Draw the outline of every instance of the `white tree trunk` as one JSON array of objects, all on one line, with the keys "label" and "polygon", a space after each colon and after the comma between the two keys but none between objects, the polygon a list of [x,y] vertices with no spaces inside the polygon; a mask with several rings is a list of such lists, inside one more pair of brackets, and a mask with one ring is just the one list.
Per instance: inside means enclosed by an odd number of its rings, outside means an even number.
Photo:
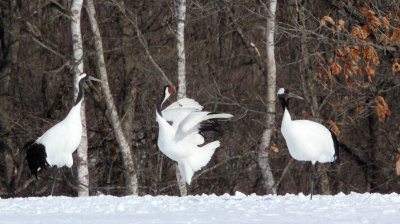
[{"label": "white tree trunk", "polygon": [[258,162],[261,169],[264,184],[267,194],[276,194],[277,192],[274,179],[269,162],[269,154],[264,150],[270,146],[270,142],[273,130],[273,126],[275,122],[275,115],[276,107],[275,109],[276,97],[276,70],[274,50],[274,41],[275,19],[275,15],[277,0],[270,0],[269,5],[268,18],[266,32],[267,67],[267,111],[266,128],[263,133],[258,149]]},{"label": "white tree trunk", "polygon": [[[73,0],[71,8],[71,27],[73,47],[75,81],[83,70],[83,55],[82,38],[80,24],[81,11],[83,2],[83,0]],[[88,157],[87,154],[88,147],[87,134],[86,122],[85,105],[85,101],[83,101],[81,107],[81,116],[83,128],[81,143],[77,151],[78,158],[77,165],[78,180],[85,185],[89,186]],[[78,196],[89,196],[89,189],[79,184]],[[76,99],[78,93],[78,89],[75,85],[74,94],[74,99]]]},{"label": "white tree trunk", "polygon": [[117,141],[120,148],[123,161],[124,169],[124,174],[126,182],[127,188],[126,194],[131,194],[138,195],[138,186],[136,169],[134,160],[131,152],[131,148],[123,132],[123,129],[117,111],[109,85],[108,81],[108,77],[104,58],[104,54],[102,45],[102,41],[99,28],[95,16],[95,10],[93,0],[87,0],[87,9],[90,22],[92,30],[94,34],[95,45],[97,58],[97,62],[101,80],[102,91],[105,97],[107,109],[107,115],[111,121],[111,124],[113,128]]},{"label": "white tree trunk", "polygon": [[[186,0],[175,0],[176,13],[177,23],[177,30],[176,34],[177,42],[178,67],[178,89],[177,98],[178,100],[186,97],[186,88],[185,57],[184,34],[185,23],[186,9]],[[181,196],[186,196],[187,192],[186,183],[181,175],[177,164],[175,164],[176,174],[178,184]]]},{"label": "white tree trunk", "polygon": [[186,79],[185,58],[185,46],[184,41],[185,43],[184,32],[185,27],[186,5],[186,0],[176,0],[176,7],[177,27],[177,31],[176,35],[177,39],[177,43],[178,65],[178,94],[177,96],[178,100],[186,97]]}]

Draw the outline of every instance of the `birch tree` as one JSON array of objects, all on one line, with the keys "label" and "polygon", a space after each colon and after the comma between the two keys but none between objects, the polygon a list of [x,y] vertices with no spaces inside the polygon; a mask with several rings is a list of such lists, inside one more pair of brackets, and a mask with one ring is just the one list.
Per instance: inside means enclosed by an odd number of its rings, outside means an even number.
[{"label": "birch tree", "polygon": [[[73,0],[71,7],[71,27],[73,47],[74,63],[74,67],[75,81],[83,71],[83,55],[82,38],[80,24],[81,11],[83,2],[83,0]],[[87,154],[88,148],[87,133],[86,122],[85,105],[85,101],[83,101],[81,107],[81,116],[83,129],[81,143],[77,151],[78,159],[77,166],[78,180],[85,185],[89,186],[89,181],[88,158]],[[89,189],[79,184],[78,189],[78,196],[89,196]],[[74,99],[76,99],[78,92],[78,88],[74,84]]]},{"label": "birch tree", "polygon": [[[177,42],[178,69],[178,87],[177,100],[181,99],[186,97],[186,81],[185,58],[184,34],[185,25],[186,7],[186,0],[175,0],[175,6],[177,22],[177,30],[176,34]],[[176,175],[179,188],[181,196],[187,195],[187,190],[185,182],[181,175],[177,164],[175,164]]]},{"label": "birch tree", "polygon": [[102,82],[101,88],[106,100],[107,114],[113,128],[121,153],[123,162],[124,170],[124,175],[126,182],[127,188],[126,193],[131,194],[138,195],[138,186],[136,169],[136,165],[133,159],[133,156],[131,152],[131,147],[126,138],[124,134],[120,119],[118,115],[117,111],[111,91],[109,86],[107,73],[106,66],[104,58],[104,54],[100,32],[95,15],[95,8],[92,0],[87,0],[87,10],[90,22],[94,37],[98,68]]},{"label": "birch tree", "polygon": [[270,146],[272,133],[273,133],[273,126],[275,122],[275,115],[276,107],[275,109],[276,97],[276,70],[274,50],[274,41],[275,19],[275,15],[277,0],[269,0],[269,11],[267,10],[268,19],[266,26],[266,40],[267,62],[267,109],[266,128],[262,134],[261,141],[258,147],[258,162],[261,169],[262,174],[263,178],[263,183],[265,187],[267,194],[276,194],[277,192],[275,183],[274,179],[269,162],[269,155],[265,149]]}]

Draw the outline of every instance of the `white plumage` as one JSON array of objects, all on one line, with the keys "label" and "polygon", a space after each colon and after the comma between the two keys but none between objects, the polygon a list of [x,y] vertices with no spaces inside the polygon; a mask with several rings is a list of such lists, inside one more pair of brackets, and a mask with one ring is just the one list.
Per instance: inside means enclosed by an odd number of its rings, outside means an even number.
[{"label": "white plumage", "polygon": [[189,186],[194,173],[194,172],[198,171],[209,162],[214,152],[220,145],[220,141],[214,141],[203,145],[205,142],[204,138],[199,132],[211,130],[215,130],[215,124],[210,121],[210,119],[227,118],[234,117],[230,114],[223,113],[215,114],[205,111],[200,111],[204,108],[198,103],[192,99],[185,98],[173,103],[165,109],[161,111],[161,106],[170,95],[172,91],[172,87],[166,86],[164,89],[164,94],[157,106],[156,119],[159,125],[159,134],[157,143],[161,151],[168,157],[178,163],[178,167],[184,179]]},{"label": "white plumage", "polygon": [[78,104],[72,107],[66,118],[48,130],[40,137],[34,142],[37,144],[43,144],[45,147],[47,158],[46,157],[47,163],[51,166],[56,166],[60,168],[66,165],[69,169],[73,164],[72,153],[77,149],[81,141],[82,131],[82,127],[81,120],[80,111],[82,99]]},{"label": "white plumage", "polygon": [[277,94],[284,110],[281,128],[281,132],[285,139],[291,156],[295,159],[301,161],[311,161],[312,165],[312,172],[311,191],[310,193],[312,198],[315,167],[316,162],[324,163],[328,162],[332,162],[336,160],[338,156],[338,143],[335,135],[321,124],[307,120],[292,120],[288,108],[288,102],[290,98],[304,99],[296,95],[289,92],[282,88],[280,88]]},{"label": "white plumage", "polygon": [[[72,154],[78,147],[81,141],[82,133],[82,126],[80,113],[83,96],[83,82],[89,79],[96,81],[101,81],[85,74],[87,73],[81,73],[79,77],[76,81],[76,85],[79,90],[77,98],[74,105],[66,117],[66,118],[49,129],[41,136],[35,140],[26,144],[27,150],[26,158],[32,174],[33,174],[37,177],[37,173],[40,169],[44,169],[48,166],[56,166],[60,168],[64,166],[71,168],[73,164]],[[58,169],[55,175],[51,191],[52,195],[54,187],[56,177],[58,173]]]},{"label": "white plumage", "polygon": [[304,161],[311,161],[312,163],[319,162],[324,163],[329,162],[333,162],[335,157],[335,153],[333,141],[331,132],[327,128],[320,124],[312,121],[306,120],[291,120],[291,118],[288,110],[285,108],[284,116],[282,121],[281,132],[285,139],[290,153],[293,158],[297,160]]}]

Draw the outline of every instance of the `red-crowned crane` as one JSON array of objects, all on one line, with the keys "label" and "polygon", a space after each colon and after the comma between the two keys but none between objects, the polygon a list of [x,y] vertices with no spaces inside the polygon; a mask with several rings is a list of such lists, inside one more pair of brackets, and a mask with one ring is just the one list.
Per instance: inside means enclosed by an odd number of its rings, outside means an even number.
[{"label": "red-crowned crane", "polygon": [[339,155],[338,146],[338,142],[335,134],[322,125],[316,122],[308,120],[292,120],[289,111],[288,104],[290,98],[300,99],[303,100],[303,98],[294,94],[283,88],[280,88],[277,93],[278,98],[282,105],[284,112],[281,128],[282,134],[286,142],[290,155],[295,159],[301,161],[311,161],[312,165],[312,170],[310,192],[310,199],[312,199],[313,191],[313,187],[315,176],[315,166],[316,162],[324,163],[336,161]]},{"label": "red-crowned crane", "polygon": [[212,119],[227,119],[233,117],[231,114],[223,113],[211,113],[206,111],[202,111],[203,107],[199,103],[192,99],[184,98],[173,103],[165,109],[161,111],[162,105],[172,93],[172,87],[167,85],[164,88],[163,94],[157,106],[156,113],[156,120],[159,124],[158,147],[166,156],[178,163],[178,167],[181,174],[186,183],[189,195],[190,193],[190,185],[193,174],[207,164],[210,160],[215,151],[220,145],[220,141],[214,141],[206,144],[202,133],[206,131],[216,130],[216,124]]},{"label": "red-crowned crane", "polygon": [[[41,136],[35,140],[26,144],[27,149],[26,158],[31,172],[37,179],[37,174],[39,170],[44,169],[48,166],[57,166],[57,170],[53,178],[53,181],[51,189],[51,195],[53,195],[54,188],[59,169],[64,166],[71,168],[73,164],[72,154],[78,147],[81,141],[82,133],[82,127],[80,111],[83,98],[83,83],[87,80],[101,81],[82,72],[77,80],[75,84],[78,88],[79,92],[74,105],[64,120],[61,121],[49,129]],[[70,173],[73,175],[72,168]]]}]

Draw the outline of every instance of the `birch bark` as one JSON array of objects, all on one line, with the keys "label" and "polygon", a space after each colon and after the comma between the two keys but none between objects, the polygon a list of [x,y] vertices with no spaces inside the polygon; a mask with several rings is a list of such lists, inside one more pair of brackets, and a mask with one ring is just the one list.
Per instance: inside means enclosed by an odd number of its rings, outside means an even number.
[{"label": "birch bark", "polygon": [[87,10],[92,30],[94,34],[95,47],[96,51],[98,69],[100,74],[102,91],[105,97],[107,110],[107,116],[108,116],[114,131],[121,153],[123,161],[124,168],[124,175],[126,182],[127,188],[126,193],[130,195],[131,194],[138,195],[138,185],[136,167],[131,150],[131,147],[125,137],[113,98],[109,85],[108,81],[108,77],[104,58],[104,54],[100,32],[95,15],[95,10],[93,0],[87,0]]},{"label": "birch bark", "polygon": [[[186,97],[186,81],[185,58],[184,34],[185,25],[186,7],[186,0],[175,0],[176,13],[177,23],[177,30],[176,34],[177,42],[178,69],[178,89],[177,98],[178,100]],[[176,175],[179,188],[181,196],[187,196],[187,190],[185,182],[181,175],[177,164],[175,164]]]},{"label": "birch bark", "polygon": [[267,126],[262,135],[260,143],[258,147],[258,162],[261,169],[262,174],[263,178],[263,183],[266,190],[267,194],[277,194],[274,178],[269,162],[269,155],[265,149],[270,146],[272,133],[275,122],[275,114],[276,110],[275,106],[276,100],[276,70],[274,48],[275,15],[277,0],[269,0],[269,10],[267,13],[268,16],[266,32],[267,67],[267,111],[266,126]]},{"label": "birch bark", "polygon": [[[80,73],[83,72],[83,55],[82,38],[80,24],[81,11],[83,2],[83,0],[73,0],[71,7],[71,27],[73,47],[74,64],[74,68],[75,80],[79,77]],[[89,180],[88,159],[87,152],[88,148],[87,133],[86,123],[85,104],[85,100],[83,100],[81,107],[81,116],[83,129],[81,143],[77,150],[77,166],[78,180],[85,185],[89,186]],[[89,189],[79,184],[78,189],[78,196],[89,196]],[[74,84],[74,99],[76,99],[78,92],[78,88]]]}]

